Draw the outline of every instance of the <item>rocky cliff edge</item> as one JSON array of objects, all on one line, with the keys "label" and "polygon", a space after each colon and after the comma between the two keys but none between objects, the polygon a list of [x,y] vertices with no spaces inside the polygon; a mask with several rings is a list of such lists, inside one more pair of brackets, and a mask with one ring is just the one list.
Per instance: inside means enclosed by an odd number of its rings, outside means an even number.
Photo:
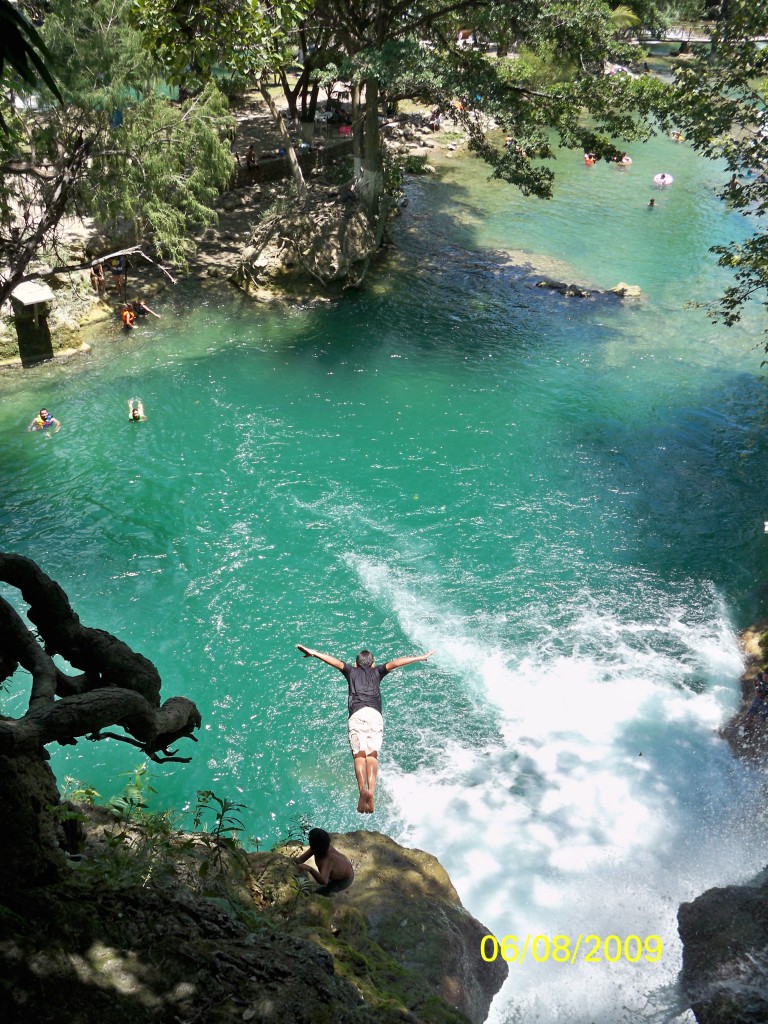
[{"label": "rocky cliff edge", "polygon": [[257,1024],[456,1024],[481,1024],[507,973],[507,964],[482,961],[479,942],[487,930],[465,911],[445,871],[431,854],[404,848],[377,832],[355,832],[333,839],[355,864],[356,878],[351,888],[331,898],[321,897],[294,865],[299,843],[272,852],[246,854],[218,835],[172,831],[160,820],[139,823],[118,820],[104,808],[76,806],[67,811],[80,843],[66,878],[51,886],[0,895],[0,1013],[5,1024],[34,1020],[40,1024],[188,1024],[242,1021]]}]

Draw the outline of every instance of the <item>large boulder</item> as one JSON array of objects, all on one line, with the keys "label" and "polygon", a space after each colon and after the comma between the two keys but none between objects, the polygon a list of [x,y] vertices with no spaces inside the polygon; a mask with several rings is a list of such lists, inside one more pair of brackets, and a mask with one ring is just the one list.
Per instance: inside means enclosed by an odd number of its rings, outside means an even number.
[{"label": "large boulder", "polygon": [[681,983],[699,1024],[764,1024],[768,1019],[768,872],[764,872],[749,885],[711,889],[690,903],[681,904],[678,914],[678,926],[683,945],[683,961]]},{"label": "large boulder", "polygon": [[[356,869],[353,886],[330,899],[314,896],[298,905],[293,931],[329,950],[342,974],[360,989],[367,1001],[380,1009],[382,994],[414,1015],[415,1020],[466,1020],[480,1024],[486,1019],[492,1000],[507,976],[508,966],[500,959],[488,964],[480,957],[480,942],[489,931],[465,910],[447,873],[434,856],[420,850],[403,848],[388,837],[374,832],[358,831],[334,837],[334,844],[351,859]],[[281,876],[284,884],[296,873],[290,858],[273,854],[255,854],[249,859],[264,864],[266,887],[278,904],[286,899],[276,882]],[[444,1015],[451,1008],[458,1012],[453,1017]]]},{"label": "large boulder", "polygon": [[[681,982],[699,1024],[764,1024],[768,1019],[768,873],[768,869],[748,884],[712,889],[678,909],[678,924],[683,946],[683,964]],[[740,637],[746,664],[740,681],[741,701],[738,710],[720,731],[737,757],[762,765],[768,755],[768,715],[764,706],[758,705],[760,713],[749,714],[755,695],[756,674],[764,667],[768,650],[768,623],[761,622],[743,632]]]},{"label": "large boulder", "polygon": [[58,882],[21,889],[5,885],[0,893],[0,1016],[5,1024],[85,1024],[106,1019],[111,1024],[241,1024],[481,1024],[508,971],[505,962],[485,963],[480,956],[480,941],[486,930],[464,910],[445,871],[430,854],[404,848],[377,833],[357,832],[334,840],[354,861],[357,875],[351,888],[329,899],[315,894],[315,884],[296,869],[297,843],[276,852],[249,854],[217,834],[175,832],[157,816],[130,816],[102,807],[68,804],[66,816],[78,826]]},{"label": "large boulder", "polygon": [[738,710],[720,731],[720,735],[728,742],[736,756],[763,765],[768,754],[768,704],[762,708],[759,714],[749,714],[755,695],[755,684],[757,673],[765,667],[768,650],[768,622],[762,621],[745,630],[740,636],[740,642],[746,658],[746,665],[740,681],[741,701]]},{"label": "large boulder", "polygon": [[485,1021],[492,1000],[507,976],[508,966],[500,959],[488,964],[480,958],[480,942],[488,930],[465,910],[447,873],[435,857],[420,850],[401,847],[387,836],[359,830],[343,837],[344,849],[356,865],[356,880],[352,887],[340,896],[339,905],[352,907],[365,918],[369,936],[404,967],[420,976],[447,1002],[458,1009],[476,1024]]}]

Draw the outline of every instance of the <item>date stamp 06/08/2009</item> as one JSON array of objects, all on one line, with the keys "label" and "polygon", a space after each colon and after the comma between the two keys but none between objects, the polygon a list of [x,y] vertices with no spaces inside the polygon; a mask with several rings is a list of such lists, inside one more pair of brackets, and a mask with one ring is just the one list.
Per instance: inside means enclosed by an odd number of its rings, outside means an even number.
[{"label": "date stamp 06/08/2009", "polygon": [[499,958],[508,963],[522,965],[526,960],[541,964],[551,960],[556,963],[574,965],[579,959],[588,964],[613,963],[624,960],[630,963],[655,963],[660,960],[663,950],[662,939],[657,935],[649,935],[643,939],[633,934],[622,937],[615,935],[579,934],[575,937],[559,934],[551,937],[544,935],[529,935],[524,936],[506,935],[500,941],[492,934],[485,935],[480,942],[480,953],[483,960],[490,963]]}]

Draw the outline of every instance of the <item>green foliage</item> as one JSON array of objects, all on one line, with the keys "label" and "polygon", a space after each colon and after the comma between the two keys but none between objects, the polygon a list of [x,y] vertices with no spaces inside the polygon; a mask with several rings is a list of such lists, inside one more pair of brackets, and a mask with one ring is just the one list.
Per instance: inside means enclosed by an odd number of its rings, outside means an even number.
[{"label": "green foliage", "polygon": [[242,821],[234,812],[239,812],[246,809],[246,805],[219,796],[210,790],[197,791],[197,802],[193,821],[194,829],[199,829],[207,812],[214,812],[214,825],[206,831],[217,839],[229,837],[233,838],[243,831],[245,827]]},{"label": "green foliage", "polygon": [[506,81],[511,84],[539,91],[572,81],[576,78],[577,66],[573,61],[564,61],[556,55],[554,45],[545,42],[534,49],[521,45],[517,59],[506,61],[500,70]]},{"label": "green foliage", "polygon": [[229,183],[234,165],[228,146],[222,143],[232,124],[225,98],[213,83],[208,83],[198,97],[175,105],[154,94],[127,113],[121,132],[125,146],[124,155],[107,155],[111,171],[117,161],[121,169],[108,192],[101,193],[101,214],[106,217],[121,216],[139,224],[143,232],[149,232],[163,258],[183,266],[195,247],[189,236],[190,229],[214,223],[217,216],[211,207],[217,195]]},{"label": "green foliage", "polygon": [[3,161],[30,166],[33,173],[5,175],[0,186],[0,216],[6,230],[0,238],[0,298],[25,271],[32,257],[54,244],[61,219],[68,214],[89,213],[104,225],[105,232],[119,238],[132,228],[142,244],[153,247],[156,254],[183,267],[194,248],[192,232],[216,220],[212,201],[229,182],[235,165],[228,144],[234,126],[225,98],[212,81],[194,98],[172,103],[163,80],[163,68],[148,55],[141,33],[128,18],[133,0],[59,0],[47,13],[43,29],[44,39],[58,72],[65,106],[50,105],[50,95],[41,94],[41,111],[15,111],[3,97],[0,106],[8,115],[8,132],[0,140]]},{"label": "green foliage", "polygon": [[91,784],[81,782],[72,776],[66,775],[63,780],[62,795],[65,800],[92,805],[100,798],[100,795]]},{"label": "green foliage", "polygon": [[427,173],[427,165],[428,161],[426,156],[420,156],[411,154],[405,157],[403,168],[404,173],[415,175],[423,175]]},{"label": "green foliage", "polygon": [[384,191],[385,195],[397,198],[403,195],[404,191],[403,168],[403,160],[387,150],[384,155],[383,160],[383,169]]},{"label": "green foliage", "polygon": [[287,842],[296,841],[306,845],[309,833],[312,827],[311,819],[306,815],[298,815],[290,820],[284,830],[285,836],[277,845]]},{"label": "green foliage", "polygon": [[617,30],[628,29],[636,29],[640,27],[642,23],[641,19],[626,5],[619,5],[611,11],[610,19],[611,23]]},{"label": "green foliage", "polygon": [[[35,89],[41,80],[60,102],[61,96],[57,83],[47,64],[52,62],[51,56],[38,32],[16,5],[6,0],[0,0],[0,79],[5,83],[15,75],[23,83],[31,89]],[[0,117],[0,127],[7,129],[4,120]]]},{"label": "green foliage", "polygon": [[152,787],[148,770],[146,764],[141,764],[128,773],[123,773],[122,777],[128,777],[128,781],[121,794],[113,796],[107,801],[107,806],[120,818],[126,821],[132,820],[139,812],[146,811],[150,794],[154,794],[156,790]]},{"label": "green foliage", "polygon": [[208,847],[211,857],[200,864],[199,873],[201,878],[206,877],[213,866],[220,877],[224,874],[224,852],[230,852],[237,863],[243,856],[243,850],[240,834],[245,827],[238,813],[245,809],[245,805],[219,796],[210,790],[198,791],[193,824],[195,831],[199,829],[206,815],[210,812],[215,816],[212,827],[202,832],[200,836]]},{"label": "green foliage", "polygon": [[186,84],[206,81],[218,66],[252,79],[257,79],[286,65],[293,59],[295,28],[311,7],[311,0],[276,0],[267,4],[256,0],[208,0],[204,3],[180,4],[173,0],[133,0],[133,18],[170,81]]},{"label": "green foliage", "polygon": [[88,112],[100,111],[107,125],[113,111],[128,101],[138,101],[137,91],[153,89],[152,75],[158,73],[143,51],[141,36],[130,24],[127,17],[129,0],[59,0],[46,15],[43,30],[44,38],[57,67],[62,91],[67,105]]},{"label": "green foliage", "polygon": [[[684,129],[686,139],[696,150],[710,158],[724,160],[729,172],[737,176],[736,185],[724,184],[720,193],[722,198],[751,218],[759,218],[768,214],[768,184],[764,171],[768,162],[768,48],[761,47],[755,40],[768,34],[768,8],[763,4],[748,3],[743,0],[730,0],[722,9],[722,16],[713,30],[711,53],[697,54],[676,72],[674,92],[658,111],[665,128],[675,127]],[[721,265],[733,269],[735,282],[710,309],[710,316],[731,325],[739,321],[744,304],[754,296],[768,306],[768,236],[759,230],[745,242],[713,247]]]}]

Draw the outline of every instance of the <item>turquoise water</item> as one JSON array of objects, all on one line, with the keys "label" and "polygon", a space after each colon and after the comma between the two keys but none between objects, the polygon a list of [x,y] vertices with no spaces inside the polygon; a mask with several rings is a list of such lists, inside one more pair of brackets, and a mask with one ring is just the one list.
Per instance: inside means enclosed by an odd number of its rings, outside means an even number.
[{"label": "turquoise water", "polygon": [[[300,814],[334,831],[373,827],[440,856],[468,908],[497,934],[659,934],[666,946],[659,964],[516,965],[491,1014],[496,1023],[676,1020],[673,983],[681,962],[674,915],[681,900],[759,869],[764,826],[754,775],[731,759],[715,731],[736,705],[741,662],[734,631],[764,609],[766,507],[760,484],[768,467],[758,315],[750,310],[741,329],[725,332],[685,303],[707,300],[725,283],[706,247],[744,232],[742,221],[713,198],[724,174],[667,139],[631,149],[631,168],[585,167],[579,155],[564,155],[555,200],[544,205],[489,181],[477,163],[455,160],[435,178],[414,180],[392,253],[366,291],[330,308],[269,311],[235,298],[167,301],[162,317],[127,337],[106,326],[88,358],[0,375],[2,546],[36,558],[65,588],[84,623],[109,629],[152,659],[162,673],[165,696],[183,692],[198,701],[205,724],[191,764],[152,768],[160,804],[186,806],[203,787],[245,803],[248,831],[271,845]],[[298,641],[349,659],[364,645],[380,659],[436,648],[433,661],[399,670],[385,682],[385,738],[377,814],[359,817],[345,727],[345,691],[340,673],[297,655]],[[54,768],[113,794],[137,760],[126,745],[82,743],[53,753]],[[513,267],[529,259],[553,275],[603,289],[622,280],[643,287],[640,301],[565,299],[537,289]],[[23,429],[43,403],[64,423],[50,440]],[[126,423],[126,398],[141,395],[150,419],[140,426]],[[651,178],[662,169],[676,176],[672,189],[655,192]],[[11,707],[23,709],[25,680],[12,685]]]}]

